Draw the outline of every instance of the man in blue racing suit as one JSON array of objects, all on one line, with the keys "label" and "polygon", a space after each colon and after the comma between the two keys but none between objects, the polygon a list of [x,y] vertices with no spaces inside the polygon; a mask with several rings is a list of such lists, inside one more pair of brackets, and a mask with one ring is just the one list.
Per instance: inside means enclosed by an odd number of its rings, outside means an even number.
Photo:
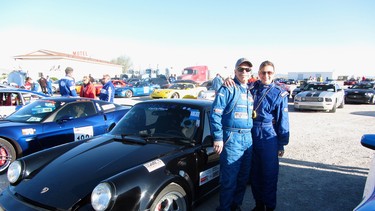
[{"label": "man in blue racing suit", "polygon": [[76,90],[75,87],[75,82],[73,77],[72,76],[73,70],[71,67],[67,67],[65,70],[66,76],[60,79],[59,82],[59,89],[61,96],[77,96]]},{"label": "man in blue racing suit", "polygon": [[244,58],[240,58],[235,65],[235,85],[231,87],[221,87],[218,91],[212,106],[211,117],[211,126],[214,138],[214,149],[216,153],[220,154],[220,204],[217,210],[239,210],[243,200],[250,172],[252,152],[252,140],[251,135],[252,121],[251,116],[253,109],[253,99],[247,85],[248,80],[252,65],[250,61]]},{"label": "man in blue racing suit", "polygon": [[274,84],[273,80],[274,76],[274,66],[272,62],[266,61],[260,65],[258,73],[260,80],[256,81],[250,90],[254,98],[254,119],[252,131],[253,145],[252,167],[250,177],[251,189],[257,206],[252,211],[267,211],[276,209],[276,196],[279,168],[279,157],[282,157],[284,153],[284,145],[287,145],[289,141],[289,129],[288,106],[288,92],[284,90],[280,87]]}]

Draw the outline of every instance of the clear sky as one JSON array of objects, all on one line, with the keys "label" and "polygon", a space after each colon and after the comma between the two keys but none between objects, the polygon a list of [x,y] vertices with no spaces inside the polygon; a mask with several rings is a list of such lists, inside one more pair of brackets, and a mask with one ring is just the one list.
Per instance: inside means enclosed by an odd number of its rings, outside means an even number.
[{"label": "clear sky", "polygon": [[123,55],[130,57],[135,69],[172,67],[176,71],[188,66],[197,65],[208,65],[210,69],[232,71],[236,60],[241,57],[246,57],[253,61],[256,71],[262,61],[269,60],[275,63],[276,71],[280,73],[294,72],[333,71],[345,75],[358,75],[375,76],[375,0],[275,0],[271,1],[221,0],[191,0],[187,1],[169,0],[137,0],[132,1],[118,0],[65,0],[61,1],[47,0],[0,0],[0,68],[12,68],[10,60],[13,56],[32,52],[41,49],[70,53],[74,51],[87,51],[88,55],[97,59],[110,60]]}]

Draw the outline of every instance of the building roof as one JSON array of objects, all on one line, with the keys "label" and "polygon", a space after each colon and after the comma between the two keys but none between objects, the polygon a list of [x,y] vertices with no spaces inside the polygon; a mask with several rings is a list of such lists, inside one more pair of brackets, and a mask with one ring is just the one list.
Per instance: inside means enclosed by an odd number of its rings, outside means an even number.
[{"label": "building roof", "polygon": [[60,59],[64,59],[80,61],[96,63],[100,63],[108,65],[122,66],[106,61],[92,58],[73,54],[70,54],[53,51],[41,49],[41,50],[36,51],[23,55],[18,55],[13,57],[14,59],[27,60],[37,60]]}]

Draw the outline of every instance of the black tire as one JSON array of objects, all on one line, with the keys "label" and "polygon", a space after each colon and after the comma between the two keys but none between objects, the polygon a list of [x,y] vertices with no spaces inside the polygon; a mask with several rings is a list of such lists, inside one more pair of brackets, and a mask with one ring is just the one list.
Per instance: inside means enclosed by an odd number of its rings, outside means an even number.
[{"label": "black tire", "polygon": [[346,100],[343,99],[338,108],[344,108],[344,101]]},{"label": "black tire", "polygon": [[175,183],[171,183],[165,187],[158,195],[151,206],[150,211],[168,210],[172,211],[173,210],[181,210],[185,211],[186,210],[190,210],[190,203],[186,193],[184,189],[179,185]]},{"label": "black tire", "polygon": [[373,96],[370,103],[373,104],[375,104],[375,96]]},{"label": "black tire", "polygon": [[336,100],[333,106],[332,110],[328,111],[331,113],[335,113],[337,109],[336,106],[337,105],[337,101]]},{"label": "black tire", "polygon": [[173,93],[171,96],[171,98],[179,98],[179,94],[177,93]]},{"label": "black tire", "polygon": [[0,138],[0,173],[2,173],[5,171],[6,171],[12,161],[13,162],[16,158],[16,151],[12,144],[7,141],[7,140]]},{"label": "black tire", "polygon": [[125,93],[125,97],[127,98],[131,98],[133,96],[133,92],[131,90],[127,90]]}]

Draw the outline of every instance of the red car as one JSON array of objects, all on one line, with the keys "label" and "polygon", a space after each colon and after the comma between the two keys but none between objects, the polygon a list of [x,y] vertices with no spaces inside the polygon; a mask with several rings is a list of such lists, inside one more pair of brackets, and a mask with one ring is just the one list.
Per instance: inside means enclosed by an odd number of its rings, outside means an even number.
[{"label": "red car", "polygon": [[126,85],[126,83],[124,81],[120,80],[112,80],[112,84],[113,83],[115,87],[125,87]]},{"label": "red car", "polygon": [[358,81],[354,79],[350,79],[345,81],[344,80],[344,85],[348,85],[349,86],[354,85],[358,83]]}]

